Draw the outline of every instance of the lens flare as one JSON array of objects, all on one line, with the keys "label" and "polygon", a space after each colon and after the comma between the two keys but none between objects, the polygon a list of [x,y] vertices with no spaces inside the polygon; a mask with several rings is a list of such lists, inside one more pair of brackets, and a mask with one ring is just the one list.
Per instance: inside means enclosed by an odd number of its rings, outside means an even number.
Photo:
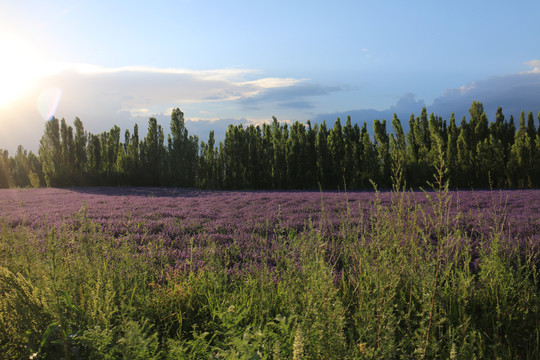
[{"label": "lens flare", "polygon": [[55,114],[61,99],[62,93],[61,89],[56,87],[51,87],[42,91],[39,96],[37,105],[39,112],[43,118],[43,119],[47,121],[53,118]]}]

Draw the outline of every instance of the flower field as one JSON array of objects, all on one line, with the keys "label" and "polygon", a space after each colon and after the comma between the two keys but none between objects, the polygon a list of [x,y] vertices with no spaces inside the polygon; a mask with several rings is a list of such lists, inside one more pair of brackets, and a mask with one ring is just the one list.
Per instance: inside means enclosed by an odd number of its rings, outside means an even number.
[{"label": "flower field", "polygon": [[335,192],[211,191],[169,188],[0,189],[0,350],[9,358],[106,358],[209,359],[426,358],[535,358],[540,351],[540,310],[539,306],[540,190],[487,191],[375,192]]}]

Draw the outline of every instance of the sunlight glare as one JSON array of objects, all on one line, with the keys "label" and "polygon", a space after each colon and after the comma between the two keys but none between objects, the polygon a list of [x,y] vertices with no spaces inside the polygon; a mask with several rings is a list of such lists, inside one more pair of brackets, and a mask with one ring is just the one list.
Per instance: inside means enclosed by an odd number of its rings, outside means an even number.
[{"label": "sunlight glare", "polygon": [[30,88],[38,74],[38,59],[29,46],[24,42],[9,34],[0,34],[0,51],[2,55],[0,58],[0,107],[6,107],[12,102],[19,98],[22,94]]}]

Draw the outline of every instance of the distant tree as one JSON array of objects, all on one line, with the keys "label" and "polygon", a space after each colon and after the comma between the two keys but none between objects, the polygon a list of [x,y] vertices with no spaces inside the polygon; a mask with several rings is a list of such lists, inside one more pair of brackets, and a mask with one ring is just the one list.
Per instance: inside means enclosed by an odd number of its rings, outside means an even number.
[{"label": "distant tree", "polygon": [[76,117],[74,121],[75,132],[74,139],[74,148],[73,152],[74,160],[74,182],[79,185],[84,185],[86,182],[84,178],[86,173],[87,163],[87,149],[88,135],[84,128],[82,121],[77,117]]},{"label": "distant tree", "polygon": [[169,163],[171,180],[171,184],[175,186],[186,186],[187,182],[188,182],[187,167],[188,166],[186,157],[188,144],[188,132],[185,126],[184,113],[178,108],[174,108],[171,114],[171,120],[170,127],[171,131],[169,143]]},{"label": "distant tree", "polygon": [[492,187],[499,187],[504,186],[505,181],[504,156],[504,148],[501,141],[492,135],[487,139],[478,143],[476,151],[477,155],[477,161],[476,165],[478,177],[475,182],[474,186],[483,188]]},{"label": "distant tree", "polygon": [[537,116],[539,123],[538,129],[537,130],[537,136],[540,136],[540,111],[539,111]]},{"label": "distant tree", "polygon": [[268,124],[264,123],[262,130],[261,156],[260,160],[261,162],[260,175],[261,187],[265,189],[273,188],[272,187],[274,183],[273,172],[274,161],[273,144],[273,140],[272,127]]},{"label": "distant tree", "polygon": [[[534,179],[533,184],[534,187],[539,188],[540,186],[540,125],[539,127],[539,131],[536,135],[535,140],[535,148],[533,161],[532,168],[533,166],[532,177]],[[540,119],[540,112],[539,114],[539,121]]]},{"label": "distant tree", "polygon": [[230,189],[241,189],[246,187],[246,176],[247,168],[246,168],[248,156],[246,152],[247,144],[245,141],[245,132],[242,125],[235,126],[231,124],[228,129],[225,135],[224,145],[225,165],[225,175],[226,187]]},{"label": "distant tree", "polygon": [[395,113],[392,120],[393,135],[391,133],[390,143],[391,147],[392,169],[392,176],[394,177],[394,181],[401,181],[405,180],[403,177],[406,172],[405,166],[406,167],[407,156],[406,151],[406,143],[405,134],[402,127],[401,122]]},{"label": "distant tree", "polygon": [[323,188],[327,188],[330,184],[331,168],[331,157],[328,146],[328,138],[329,132],[327,129],[326,123],[327,122],[323,121],[318,131],[316,140],[317,156],[318,180],[319,185]]},{"label": "distant tree", "polygon": [[533,113],[532,111],[529,111],[527,118],[527,132],[529,136],[530,139],[535,139],[536,135],[536,131],[534,118]]},{"label": "distant tree", "polygon": [[510,151],[509,160],[507,166],[509,186],[523,188],[532,186],[531,169],[532,164],[531,149],[532,148],[531,141],[529,134],[525,125],[525,120],[524,113],[522,111],[519,122],[519,128],[515,135],[515,139]]},{"label": "distant tree", "polygon": [[73,130],[71,126],[67,125],[66,120],[62,118],[60,127],[61,141],[61,169],[59,175],[62,179],[64,186],[69,185],[74,185],[74,179],[75,156],[74,147]]},{"label": "distant tree", "polygon": [[13,158],[5,151],[0,151],[0,187],[19,186],[123,185],[196,186],[207,188],[310,189],[321,187],[326,189],[371,187],[370,179],[382,187],[388,187],[401,174],[401,181],[412,187],[425,186],[427,181],[431,181],[436,167],[442,162],[446,168],[451,187],[540,187],[540,126],[536,127],[533,113],[520,112],[518,132],[512,116],[507,122],[501,108],[497,108],[495,121],[489,122],[481,102],[474,101],[469,109],[470,121],[464,117],[458,127],[453,112],[449,122],[423,108],[419,117],[409,116],[409,133],[405,134],[399,118],[394,114],[391,134],[386,131],[386,120],[374,120],[372,137],[368,134],[366,122],[361,128],[348,117],[343,127],[339,117],[330,130],[325,123],[317,124],[295,122],[291,125],[280,124],[274,116],[271,123],[260,126],[229,126],[224,139],[217,147],[214,131],[209,133],[208,142],[200,142],[197,136],[189,135],[182,112],[178,108],[173,110],[171,117],[171,131],[164,146],[165,134],[155,118],[149,118],[147,136],[141,141],[136,123],[132,133],[126,129],[122,142],[118,125],[97,135],[86,132],[81,119],[75,118],[72,126],[55,118],[47,122],[40,142],[39,157],[19,146]]},{"label": "distant tree", "polygon": [[354,159],[355,163],[354,168],[355,168],[354,177],[354,188],[360,188],[364,187],[362,176],[364,161],[363,135],[365,131],[367,134],[367,126],[365,121],[361,129],[356,123],[353,129],[354,129],[355,135],[354,135],[357,140],[354,142],[356,143],[354,151]]},{"label": "distant tree", "polygon": [[131,141],[131,135],[129,129],[126,129],[124,133],[124,143],[120,144],[116,163],[117,181],[118,185],[124,185],[128,184],[129,180],[128,176],[129,168],[128,151],[129,145]]},{"label": "distant tree", "polygon": [[106,183],[110,185],[117,185],[117,179],[118,173],[117,169],[118,163],[118,158],[120,150],[120,129],[118,126],[114,125],[109,132],[105,132],[101,134],[102,155],[101,156],[103,163],[104,167],[104,174]]},{"label": "distant tree", "polygon": [[414,114],[411,114],[409,118],[409,130],[406,136],[407,144],[406,157],[405,176],[408,186],[415,186],[417,185],[419,169],[419,158],[418,160],[419,152],[419,145],[416,141],[416,135],[415,127],[417,126],[417,122]]},{"label": "distant tree", "polygon": [[290,135],[287,141],[287,170],[288,184],[289,188],[297,189],[301,189],[305,187],[306,176],[306,163],[305,159],[306,155],[306,134],[304,125],[297,121],[291,126]]},{"label": "distant tree", "polygon": [[446,161],[446,167],[448,171],[449,186],[456,186],[456,178],[458,169],[457,164],[457,139],[459,135],[458,128],[457,128],[454,114],[452,111],[450,118],[450,124],[448,128],[447,135]]},{"label": "distant tree", "polygon": [[287,125],[280,125],[276,117],[273,117],[272,128],[273,155],[274,155],[272,170],[273,169],[274,188],[282,189],[286,188],[287,182],[286,146],[288,138],[288,129]]},{"label": "distant tree", "polygon": [[316,145],[317,141],[318,127],[317,123],[313,128],[310,121],[308,119],[307,124],[305,150],[305,189],[312,189],[317,188],[318,184],[317,152],[317,147]]},{"label": "distant tree", "polygon": [[0,149],[0,188],[8,188],[13,185],[12,184],[11,171],[10,167],[9,154],[8,150],[4,150]]},{"label": "distant tree", "polygon": [[344,179],[344,168],[345,146],[341,122],[339,116],[335,122],[333,127],[330,131],[327,138],[330,158],[329,159],[330,163],[327,175],[327,187],[334,189],[338,188],[343,189],[347,185],[343,183]]},{"label": "distant tree", "polygon": [[210,131],[207,146],[205,150],[206,168],[206,186],[213,189],[218,188],[220,183],[218,173],[218,152],[215,146],[215,138],[214,131]]},{"label": "distant tree", "polygon": [[28,160],[30,167],[29,178],[30,182],[30,186],[37,188],[41,186],[45,183],[41,162],[38,156],[36,156],[31,150],[28,155]]},{"label": "distant tree", "polygon": [[246,180],[249,188],[257,189],[261,187],[262,182],[260,178],[260,170],[261,166],[260,162],[260,158],[262,151],[262,134],[259,126],[249,125],[245,131],[245,136],[247,156],[246,176]]},{"label": "distant tree", "polygon": [[[444,163],[444,155],[446,151],[447,142],[446,131],[442,118],[435,115],[436,114],[431,113],[429,119],[429,135],[430,139],[429,160],[428,160],[432,168],[432,169],[437,169],[441,166],[440,162],[443,161]],[[430,173],[430,178],[434,174],[433,170],[431,175]]]},{"label": "distant tree", "polygon": [[14,187],[26,187],[30,186],[30,180],[29,175],[30,171],[30,165],[27,151],[20,144],[14,157],[10,161],[11,174]]},{"label": "distant tree", "polygon": [[353,128],[351,118],[349,115],[343,128],[344,148],[343,171],[343,176],[345,180],[345,185],[349,188],[358,188],[358,180],[355,175],[357,171],[357,162],[356,158],[360,140],[360,129],[356,123]]},{"label": "distant tree", "polygon": [[469,111],[471,117],[469,123],[472,130],[471,135],[470,144],[475,147],[479,143],[483,141],[488,138],[489,134],[489,123],[483,107],[483,104],[479,102],[473,101],[472,105]]},{"label": "distant tree", "polygon": [[375,142],[375,149],[376,149],[379,168],[377,179],[376,183],[377,182],[379,186],[387,187],[390,186],[391,178],[392,161],[390,156],[389,141],[389,137],[386,128],[386,120],[380,121],[375,119],[373,123],[373,127]]},{"label": "distant tree", "polygon": [[199,159],[199,183],[201,187],[206,188],[214,189],[219,187],[218,166],[218,152],[215,146],[215,140],[214,131],[210,131],[208,139],[208,143],[201,142],[201,155]]},{"label": "distant tree", "polygon": [[144,171],[145,185],[156,186],[164,185],[162,184],[163,178],[165,156],[164,141],[164,136],[162,127],[157,122],[156,118],[150,117],[148,125],[148,130],[147,135],[141,145],[141,158],[142,168]]},{"label": "distant tree", "polygon": [[88,181],[93,185],[99,185],[102,180],[102,158],[101,143],[100,136],[89,133],[88,138],[87,154],[88,162]]},{"label": "distant tree", "polygon": [[378,155],[374,145],[371,140],[367,128],[365,121],[361,131],[362,143],[362,149],[363,151],[362,155],[361,168],[362,170],[360,174],[361,178],[361,183],[363,187],[368,188],[372,187],[371,183],[372,181],[377,182],[379,174],[380,165]]},{"label": "distant tree", "polygon": [[46,186],[65,186],[65,178],[63,178],[65,172],[63,168],[62,150],[62,146],[60,138],[60,127],[59,120],[53,117],[53,118],[45,123],[45,131],[40,141],[39,154],[45,179]]},{"label": "distant tree", "polygon": [[[536,174],[533,169],[534,169],[533,164],[534,160],[536,157],[536,146],[535,142],[536,136],[536,130],[534,120],[533,112],[529,111],[527,118],[527,134],[529,138],[529,147],[531,166],[531,178],[534,179]],[[531,180],[530,186],[534,186],[535,180]]]},{"label": "distant tree", "polygon": [[468,139],[470,139],[469,128],[468,124],[466,122],[465,117],[463,117],[460,128],[460,132],[458,137],[456,146],[457,148],[457,168],[456,185],[459,187],[465,187],[467,188],[473,186],[473,176],[470,175],[474,173],[473,165],[472,149],[469,144]]},{"label": "distant tree", "polygon": [[407,141],[409,142],[407,154],[409,159],[407,168],[408,168],[407,174],[408,184],[411,186],[425,186],[426,182],[431,180],[433,172],[433,162],[431,150],[431,135],[429,129],[429,122],[426,109],[424,106],[419,117],[414,118],[412,114],[409,121],[409,132],[407,135]]}]

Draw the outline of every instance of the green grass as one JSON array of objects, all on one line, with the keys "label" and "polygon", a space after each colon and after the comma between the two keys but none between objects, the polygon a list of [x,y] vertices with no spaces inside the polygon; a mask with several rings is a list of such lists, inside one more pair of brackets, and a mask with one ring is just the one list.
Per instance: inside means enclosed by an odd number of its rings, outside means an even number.
[{"label": "green grass", "polygon": [[[79,221],[59,230],[51,229],[44,241],[38,241],[32,229],[23,225],[13,228],[6,223],[0,223],[0,352],[5,359],[320,359],[537,359],[540,353],[540,306],[537,261],[534,253],[509,252],[502,241],[502,229],[493,228],[489,239],[480,239],[480,247],[489,240],[489,246],[479,252],[480,271],[470,271],[471,251],[466,233],[452,226],[448,213],[447,193],[442,189],[433,201],[434,212],[412,203],[406,192],[396,192],[393,206],[375,206],[369,222],[355,224],[345,215],[340,231],[337,261],[329,262],[330,241],[338,241],[325,235],[324,226],[307,225],[306,231],[298,234],[281,229],[274,230],[284,250],[274,271],[264,266],[242,276],[229,276],[225,265],[230,259],[213,256],[218,245],[209,240],[206,265],[200,269],[183,272],[171,270],[165,261],[148,262],[132,243],[112,240],[81,211]],[[165,245],[156,242],[156,254]]]}]

